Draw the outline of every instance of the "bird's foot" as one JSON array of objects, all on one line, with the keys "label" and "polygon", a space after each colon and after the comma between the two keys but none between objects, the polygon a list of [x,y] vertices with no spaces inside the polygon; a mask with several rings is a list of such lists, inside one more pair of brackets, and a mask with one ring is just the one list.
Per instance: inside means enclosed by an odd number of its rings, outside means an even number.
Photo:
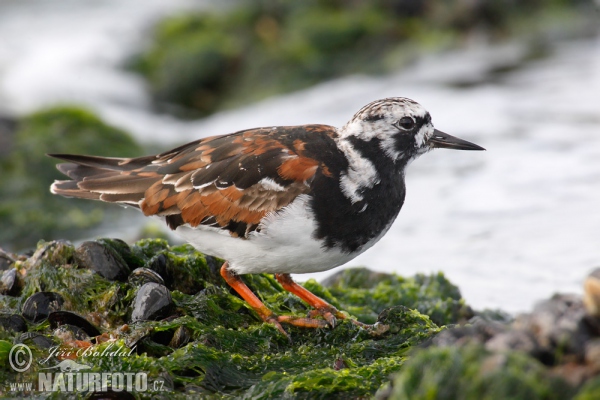
[{"label": "bird's foot", "polygon": [[330,305],[327,307],[322,307],[313,309],[309,311],[308,316],[310,318],[314,318],[319,315],[323,317],[331,328],[335,328],[338,319],[342,320],[347,319],[352,323],[357,326],[366,329],[371,329],[373,325],[366,324],[359,321],[355,319],[350,318],[345,314],[341,312],[334,307]]},{"label": "bird's foot", "polygon": [[317,316],[321,316],[327,323],[331,328],[335,328],[337,324],[337,319],[346,319],[346,316],[334,307],[334,306],[327,304],[314,309],[310,310],[308,314],[308,318],[314,318]]},{"label": "bird's foot", "polygon": [[283,327],[282,324],[283,323],[300,327],[307,328],[324,328],[328,326],[328,322],[318,319],[299,317],[284,315],[279,316],[273,313],[269,315],[261,315],[264,321],[273,325],[291,342],[291,337]]}]

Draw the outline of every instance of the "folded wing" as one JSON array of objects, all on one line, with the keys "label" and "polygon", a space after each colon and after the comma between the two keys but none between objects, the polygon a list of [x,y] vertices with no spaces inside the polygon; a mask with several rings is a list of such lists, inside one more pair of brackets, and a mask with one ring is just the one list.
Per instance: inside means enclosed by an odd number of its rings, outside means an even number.
[{"label": "folded wing", "polygon": [[65,196],[92,199],[125,204],[137,207],[146,215],[164,216],[172,230],[185,223],[193,227],[210,226],[229,231],[233,236],[246,237],[248,233],[258,229],[260,221],[267,213],[276,211],[291,203],[298,195],[310,192],[310,184],[318,169],[322,167],[319,162],[303,154],[303,145],[290,139],[285,127],[248,130],[229,135],[205,138],[158,155],[136,158],[108,158],[89,156],[58,154],[50,155],[69,162],[56,167],[72,180],[56,181],[50,189],[53,193]]}]

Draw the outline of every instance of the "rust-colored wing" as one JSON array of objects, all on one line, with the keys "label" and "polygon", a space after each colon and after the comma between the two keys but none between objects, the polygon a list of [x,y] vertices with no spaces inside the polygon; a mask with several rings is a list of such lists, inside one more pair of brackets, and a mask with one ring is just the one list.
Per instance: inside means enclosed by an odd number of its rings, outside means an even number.
[{"label": "rust-colored wing", "polygon": [[298,195],[310,192],[310,184],[318,169],[327,174],[327,167],[305,154],[306,139],[312,137],[318,140],[335,135],[335,128],[322,125],[315,125],[307,127],[282,127],[253,129],[233,134],[202,139],[158,155],[131,159],[124,159],[71,155],[51,155],[71,163],[58,165],[58,169],[73,180],[67,181],[56,181],[51,187],[52,192],[60,195],[122,203],[139,207],[145,215],[165,216],[168,224],[172,229],[184,224],[194,227],[203,224],[225,229],[235,236],[244,237],[257,228],[261,220],[267,213],[279,210],[292,202]]}]

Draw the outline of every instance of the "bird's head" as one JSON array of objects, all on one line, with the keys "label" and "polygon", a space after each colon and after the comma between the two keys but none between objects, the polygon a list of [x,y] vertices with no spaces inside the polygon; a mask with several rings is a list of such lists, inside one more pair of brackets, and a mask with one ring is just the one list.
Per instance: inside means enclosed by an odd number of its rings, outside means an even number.
[{"label": "bird's head", "polygon": [[368,104],[358,111],[354,116],[341,130],[341,137],[346,138],[351,138],[368,142],[377,141],[381,151],[395,163],[407,163],[424,153],[434,148],[446,148],[462,150],[485,150],[476,144],[455,137],[435,129],[432,123],[430,114],[419,103],[407,98],[395,97],[375,101]]}]

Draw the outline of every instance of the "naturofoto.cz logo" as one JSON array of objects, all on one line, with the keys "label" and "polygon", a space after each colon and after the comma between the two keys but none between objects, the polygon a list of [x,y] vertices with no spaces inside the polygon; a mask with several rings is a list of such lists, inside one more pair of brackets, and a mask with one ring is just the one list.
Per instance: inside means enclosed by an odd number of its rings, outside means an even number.
[{"label": "naturofoto.cz logo", "polygon": [[[91,372],[93,366],[70,359],[65,359],[53,365],[43,366],[47,364],[53,355],[61,352],[58,347],[50,348],[51,355],[38,363],[39,367],[36,382],[11,382],[8,389],[12,392],[31,392],[35,391],[44,392],[104,392],[108,390],[116,392],[126,391],[131,392],[164,391],[168,390],[164,385],[164,380],[159,378],[149,385],[147,373],[143,372]],[[30,369],[34,361],[32,351],[26,344],[16,344],[11,349],[9,355],[9,365],[16,373],[25,373]],[[101,352],[88,351],[88,355],[104,356],[117,353],[114,349],[110,352],[110,345]]]}]

